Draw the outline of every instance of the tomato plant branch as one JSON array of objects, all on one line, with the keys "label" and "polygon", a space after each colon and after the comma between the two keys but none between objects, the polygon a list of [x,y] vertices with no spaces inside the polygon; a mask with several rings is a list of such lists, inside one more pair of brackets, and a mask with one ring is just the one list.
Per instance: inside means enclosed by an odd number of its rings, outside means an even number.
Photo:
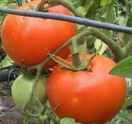
[{"label": "tomato plant branch", "polygon": [[49,52],[49,56],[53,59],[52,60],[61,66],[65,68],[70,70],[74,70],[74,66],[73,68],[72,64],[68,63],[69,62],[64,59],[60,57],[53,54],[50,54]]},{"label": "tomato plant branch", "polygon": [[108,45],[108,46],[112,51],[115,56],[115,58],[117,61],[123,58],[124,58],[125,54],[123,49],[114,41],[108,37],[103,33],[98,31],[97,29],[93,29],[91,28],[90,30],[93,36],[97,37],[98,38],[104,42],[104,43]]},{"label": "tomato plant branch", "polygon": [[[34,80],[32,89],[32,93],[29,101],[24,111],[24,113],[30,114],[28,115],[31,117],[39,118],[40,117],[43,110],[45,106],[45,103],[43,106],[42,104],[37,96],[35,91],[36,91],[37,84],[40,78],[42,70],[43,70],[42,65],[41,64],[37,66],[37,73]],[[34,107],[34,105],[38,107],[38,110],[37,111],[33,109],[31,105],[33,103],[35,103],[33,105]],[[43,118],[37,120],[38,124],[42,124],[39,122],[43,121],[41,119]]]},{"label": "tomato plant branch", "polygon": [[31,96],[31,100],[34,99],[37,103],[39,106],[39,107],[43,108],[43,106],[40,101],[38,97],[36,97],[35,89],[36,89],[37,82],[38,82],[41,75],[43,69],[43,65],[41,64],[39,65],[37,65],[37,71],[34,82],[33,83],[32,92]]}]

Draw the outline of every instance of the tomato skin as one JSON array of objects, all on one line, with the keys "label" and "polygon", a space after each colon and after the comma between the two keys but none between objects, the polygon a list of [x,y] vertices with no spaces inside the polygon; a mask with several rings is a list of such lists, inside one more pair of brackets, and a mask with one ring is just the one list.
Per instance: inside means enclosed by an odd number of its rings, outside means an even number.
[{"label": "tomato skin", "polygon": [[[37,18],[20,16],[14,15],[7,15],[4,21],[2,28],[2,40],[4,48],[7,53],[17,64],[26,66],[30,66],[34,65],[39,64],[47,57],[48,53],[53,51],[70,38],[76,33],[76,25],[72,23],[48,19],[41,19]],[[47,11],[52,12],[59,13],[67,15],[71,15],[71,12],[66,8],[61,5],[55,5],[57,6],[50,7]],[[60,52],[62,53],[63,57],[67,57],[67,52],[65,55],[65,50]]]},{"label": "tomato skin", "polygon": [[[76,119],[76,120],[85,124],[90,124],[94,123],[98,124],[102,124],[112,119],[120,109],[124,101],[126,93],[126,84],[124,79],[118,76],[116,76],[108,74],[108,73],[115,63],[110,59],[103,56],[96,56],[92,61],[91,63],[92,67],[92,72],[84,71],[73,72],[69,70],[65,70],[58,67],[56,68],[55,69],[48,80],[47,87],[46,89],[51,106],[55,113],[61,117],[71,117]],[[103,65],[99,69],[101,62]],[[103,59],[103,63],[102,62]]]}]

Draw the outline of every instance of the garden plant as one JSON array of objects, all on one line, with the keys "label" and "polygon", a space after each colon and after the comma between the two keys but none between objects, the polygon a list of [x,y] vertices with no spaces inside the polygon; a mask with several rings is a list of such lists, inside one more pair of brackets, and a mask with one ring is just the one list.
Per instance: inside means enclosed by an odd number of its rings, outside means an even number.
[{"label": "garden plant", "polygon": [[0,31],[1,35],[0,58],[0,80],[2,85],[0,85],[0,93],[1,97],[5,96],[11,99],[13,105],[8,108],[4,113],[4,117],[9,115],[7,113],[15,111],[20,115],[19,121],[16,123],[29,124],[132,124],[132,53],[132,1],[130,0],[1,0],[0,3]]}]

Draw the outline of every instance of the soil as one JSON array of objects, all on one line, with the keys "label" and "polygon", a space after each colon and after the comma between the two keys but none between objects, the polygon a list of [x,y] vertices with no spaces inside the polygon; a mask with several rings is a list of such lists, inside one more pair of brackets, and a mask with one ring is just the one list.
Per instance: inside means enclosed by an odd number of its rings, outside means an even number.
[{"label": "soil", "polygon": [[0,124],[23,124],[22,122],[22,118],[21,115],[16,111],[18,110],[13,109],[14,107],[14,103],[13,105],[12,99],[6,96],[1,96],[0,99]]}]

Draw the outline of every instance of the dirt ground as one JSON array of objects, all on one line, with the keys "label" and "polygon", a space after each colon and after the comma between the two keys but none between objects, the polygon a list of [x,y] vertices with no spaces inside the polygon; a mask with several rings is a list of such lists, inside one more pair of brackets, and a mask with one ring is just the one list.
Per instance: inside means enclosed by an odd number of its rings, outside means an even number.
[{"label": "dirt ground", "polygon": [[0,124],[22,124],[22,120],[21,116],[17,111],[13,109],[13,105],[14,106],[12,101],[10,97],[9,99],[7,96],[4,96],[0,97]]}]

